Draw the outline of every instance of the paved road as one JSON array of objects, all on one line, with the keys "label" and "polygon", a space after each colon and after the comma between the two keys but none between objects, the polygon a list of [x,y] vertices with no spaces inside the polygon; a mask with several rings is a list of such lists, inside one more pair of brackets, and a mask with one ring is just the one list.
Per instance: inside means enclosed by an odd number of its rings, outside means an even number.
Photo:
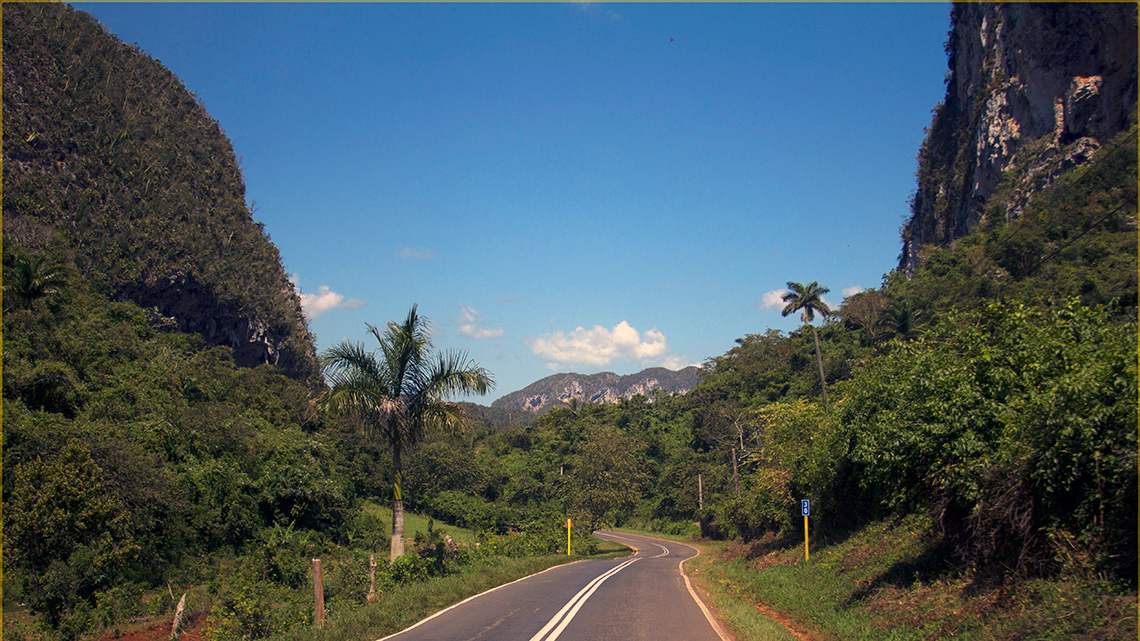
[{"label": "paved road", "polygon": [[696,549],[682,544],[621,533],[599,531],[594,535],[635,548],[636,554],[622,559],[582,561],[557,567],[474,597],[387,639],[394,641],[616,641],[721,641],[725,638],[711,622],[681,572],[681,562],[696,555]]}]

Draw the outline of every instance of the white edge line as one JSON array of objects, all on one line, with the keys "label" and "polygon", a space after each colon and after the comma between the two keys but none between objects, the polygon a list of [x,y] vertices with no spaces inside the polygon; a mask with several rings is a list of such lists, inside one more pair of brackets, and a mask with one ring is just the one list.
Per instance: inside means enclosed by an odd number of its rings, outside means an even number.
[{"label": "white edge line", "polygon": [[439,616],[472,600],[495,591],[525,580],[559,568],[566,567],[582,562],[582,560],[550,567],[540,572],[517,579],[515,581],[495,587],[478,594],[469,597],[463,600],[437,612],[402,630],[377,640],[378,641],[386,641],[406,632],[416,628]]},{"label": "white edge line", "polygon": [[[730,637],[724,631],[695,591],[683,567],[684,563],[690,559],[685,559],[679,562],[679,569],[685,580],[686,587],[693,598],[696,602],[714,630],[723,641],[732,641]],[[686,546],[693,548],[698,553],[694,556],[689,558],[695,558],[701,554],[700,550],[692,546]]]},{"label": "white edge line", "polygon": [[[688,576],[684,570],[684,565],[685,561],[700,555],[701,551],[697,548],[683,543],[661,539],[654,539],[650,537],[640,536],[651,541],[660,540],[669,543],[675,543],[693,549],[697,554],[679,562],[679,570],[685,581],[686,586],[690,594],[706,617],[712,627],[722,641],[732,641],[732,638],[727,635],[695,591]],[[622,538],[628,541],[635,541],[633,539],[617,536],[613,532],[609,533],[614,538]]]}]

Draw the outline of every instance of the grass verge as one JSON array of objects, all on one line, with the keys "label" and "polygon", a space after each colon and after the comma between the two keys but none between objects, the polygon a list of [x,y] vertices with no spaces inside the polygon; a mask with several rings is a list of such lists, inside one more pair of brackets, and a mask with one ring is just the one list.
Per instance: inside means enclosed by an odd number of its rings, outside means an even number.
[{"label": "grass verge", "polygon": [[[404,528],[405,536],[409,542],[415,539],[417,533],[427,533],[430,521],[434,530],[442,534],[450,535],[456,543],[465,544],[475,543],[475,533],[471,530],[450,525],[434,520],[429,517],[405,511],[404,516]],[[390,534],[392,530],[392,510],[390,505],[384,505],[370,501],[363,501],[361,507],[362,511],[375,517],[383,524],[384,532]]]},{"label": "grass verge", "polygon": [[270,641],[373,641],[398,632],[435,613],[467,598],[558,565],[585,559],[614,558],[628,553],[627,548],[604,541],[595,555],[557,555],[522,558],[493,557],[464,568],[462,572],[424,582],[400,586],[382,596],[381,600],[326,622],[323,628],[295,629],[287,633],[272,637]]},{"label": "grass verge", "polygon": [[[802,537],[772,538],[748,544],[698,541],[648,532],[639,533],[686,542],[701,549],[702,555],[686,563],[686,570],[720,616],[727,630],[740,641],[796,638],[820,641],[836,639],[897,640],[952,638],[983,641],[1022,639],[1137,639],[1137,593],[1104,583],[1094,576],[1076,573],[1050,579],[1033,579],[981,587],[950,565],[948,552],[925,520],[916,518],[893,523],[875,523],[843,539],[811,548],[810,561],[805,562]],[[782,620],[792,631],[776,624],[772,617]]]}]

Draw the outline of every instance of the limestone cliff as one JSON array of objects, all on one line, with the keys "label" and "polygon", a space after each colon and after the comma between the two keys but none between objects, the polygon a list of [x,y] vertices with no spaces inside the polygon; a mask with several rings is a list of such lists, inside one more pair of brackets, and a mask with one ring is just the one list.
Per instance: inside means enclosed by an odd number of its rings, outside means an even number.
[{"label": "limestone cliff", "polygon": [[900,266],[912,273],[920,261],[923,245],[946,246],[987,220],[1016,218],[1032,196],[1068,170],[1088,162],[1094,152],[1129,125],[1135,114],[1137,95],[1137,4],[1047,3],[958,3],[953,8],[947,48],[949,59],[946,100],[937,107],[919,156],[918,182],[912,205],[912,215],[902,228],[903,249]]},{"label": "limestone cliff", "polygon": [[587,403],[613,403],[639,395],[650,397],[655,390],[660,389],[671,394],[683,394],[695,387],[700,380],[700,369],[694,365],[677,371],[661,368],[650,368],[634,374],[623,376],[610,372],[588,375],[572,373],[552,375],[497,400],[492,404],[492,408],[511,409],[520,409],[536,413],[540,413],[553,407],[564,406],[575,400]]}]

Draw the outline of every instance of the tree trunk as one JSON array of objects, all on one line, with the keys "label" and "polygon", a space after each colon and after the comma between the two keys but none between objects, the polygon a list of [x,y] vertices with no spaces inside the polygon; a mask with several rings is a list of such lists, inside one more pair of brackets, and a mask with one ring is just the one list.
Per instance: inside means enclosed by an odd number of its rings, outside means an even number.
[{"label": "tree trunk", "polygon": [[828,410],[828,406],[826,386],[824,371],[822,363],[821,354],[818,339],[818,331],[813,327],[813,335],[817,360],[821,382],[823,405],[826,413]]},{"label": "tree trunk", "polygon": [[404,555],[404,517],[402,495],[402,460],[399,448],[394,448],[393,456],[394,478],[393,525],[390,550],[390,560],[394,560]]},{"label": "tree trunk", "polygon": [[732,450],[733,478],[736,492],[736,496],[739,497],[740,493],[740,487],[738,475],[738,466],[737,451],[734,447]]}]

